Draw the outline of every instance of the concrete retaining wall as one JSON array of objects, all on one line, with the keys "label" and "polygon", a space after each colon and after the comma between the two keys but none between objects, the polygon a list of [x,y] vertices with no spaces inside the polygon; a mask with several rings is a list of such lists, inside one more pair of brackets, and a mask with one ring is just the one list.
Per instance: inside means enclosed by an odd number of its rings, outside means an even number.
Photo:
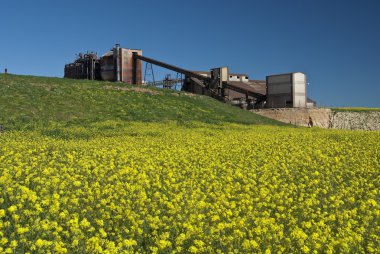
[{"label": "concrete retaining wall", "polygon": [[341,129],[362,130],[380,130],[380,112],[375,111],[373,112],[368,111],[358,112],[337,112],[330,109],[324,108],[298,109],[294,108],[278,108],[274,109],[256,109],[251,111],[257,114],[283,122],[301,126],[307,126],[309,117],[311,117],[315,126],[323,128]]}]

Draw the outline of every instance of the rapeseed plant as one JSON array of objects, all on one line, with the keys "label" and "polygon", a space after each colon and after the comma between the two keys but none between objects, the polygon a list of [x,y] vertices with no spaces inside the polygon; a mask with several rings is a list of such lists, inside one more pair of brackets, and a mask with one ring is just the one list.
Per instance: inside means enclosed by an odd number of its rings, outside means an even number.
[{"label": "rapeseed plant", "polygon": [[36,132],[10,132],[1,136],[0,159],[0,251],[6,253],[22,252],[43,253],[205,253],[348,253],[375,253],[379,251],[380,233],[380,202],[379,198],[380,168],[379,132],[360,132],[246,126],[231,124],[220,126],[197,124],[192,128],[185,128],[172,123],[135,123],[123,132],[103,138],[100,134],[89,140],[64,140],[44,136]]}]

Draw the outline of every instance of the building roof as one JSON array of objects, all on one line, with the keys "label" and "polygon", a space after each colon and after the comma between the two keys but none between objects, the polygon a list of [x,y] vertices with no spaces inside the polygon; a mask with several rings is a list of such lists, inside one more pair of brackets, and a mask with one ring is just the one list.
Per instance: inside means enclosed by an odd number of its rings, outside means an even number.
[{"label": "building roof", "polygon": [[264,95],[266,94],[266,81],[264,80],[249,80],[248,82],[234,81],[227,81],[227,84],[229,84],[238,88],[246,90],[251,92],[258,93]]},{"label": "building roof", "polygon": [[[192,71],[192,72],[200,74],[211,74],[211,71]],[[231,73],[227,74],[230,76],[248,76],[247,74]]]},{"label": "building roof", "polygon": [[105,53],[102,57],[110,56],[113,55],[113,51],[109,51]]},{"label": "building roof", "polygon": [[296,73],[300,73],[305,75],[305,73],[301,72],[292,72],[288,73],[284,73],[280,74],[269,75],[266,77],[277,76],[288,75]]},{"label": "building roof", "polygon": [[209,74],[212,72],[208,71],[192,71],[192,72],[200,74]]},{"label": "building roof", "polygon": [[249,80],[248,83],[251,86],[256,90],[257,90],[257,92],[261,94],[266,95],[266,81],[264,80]]},{"label": "building roof", "polygon": [[249,76],[246,74],[244,74],[232,73],[227,74],[230,76]]},{"label": "building roof", "polygon": [[[266,95],[266,80],[249,80],[244,82],[240,81],[226,81],[226,83],[231,85],[237,88],[249,91],[250,92]],[[212,73],[209,71],[192,71],[192,72],[200,74],[205,74],[209,75]],[[227,75],[232,76],[244,76],[248,77],[248,75],[246,74],[230,73]],[[237,97],[238,92],[233,92]]]}]

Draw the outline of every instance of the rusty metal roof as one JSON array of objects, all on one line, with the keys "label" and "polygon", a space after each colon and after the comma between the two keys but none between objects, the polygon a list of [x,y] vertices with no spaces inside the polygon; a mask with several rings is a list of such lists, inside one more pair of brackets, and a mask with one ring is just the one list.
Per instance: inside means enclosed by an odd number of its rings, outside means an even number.
[{"label": "rusty metal roof", "polygon": [[262,94],[265,95],[266,95],[266,80],[249,80],[248,84],[253,87],[253,88],[257,90],[257,92]]},{"label": "rusty metal roof", "polygon": [[[232,73],[227,74],[230,76],[249,76],[246,74]],[[199,74],[211,74],[211,72],[209,71],[191,71]]]},{"label": "rusty metal roof", "polygon": [[266,94],[266,81],[264,80],[249,80],[248,82],[234,81],[228,81],[226,82],[232,86],[245,90],[255,93],[258,93],[264,95]]},{"label": "rusty metal roof", "polygon": [[212,72],[208,71],[192,71],[192,72],[200,74],[209,74]]}]

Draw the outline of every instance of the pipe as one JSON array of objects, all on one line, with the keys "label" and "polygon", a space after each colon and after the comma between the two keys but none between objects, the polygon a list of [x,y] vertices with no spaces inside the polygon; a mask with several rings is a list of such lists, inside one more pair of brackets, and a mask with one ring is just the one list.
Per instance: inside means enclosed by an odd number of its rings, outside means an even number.
[{"label": "pipe", "polygon": [[116,44],[114,48],[113,49],[114,68],[114,79],[116,82],[120,82],[121,80],[120,69],[120,44]]}]

